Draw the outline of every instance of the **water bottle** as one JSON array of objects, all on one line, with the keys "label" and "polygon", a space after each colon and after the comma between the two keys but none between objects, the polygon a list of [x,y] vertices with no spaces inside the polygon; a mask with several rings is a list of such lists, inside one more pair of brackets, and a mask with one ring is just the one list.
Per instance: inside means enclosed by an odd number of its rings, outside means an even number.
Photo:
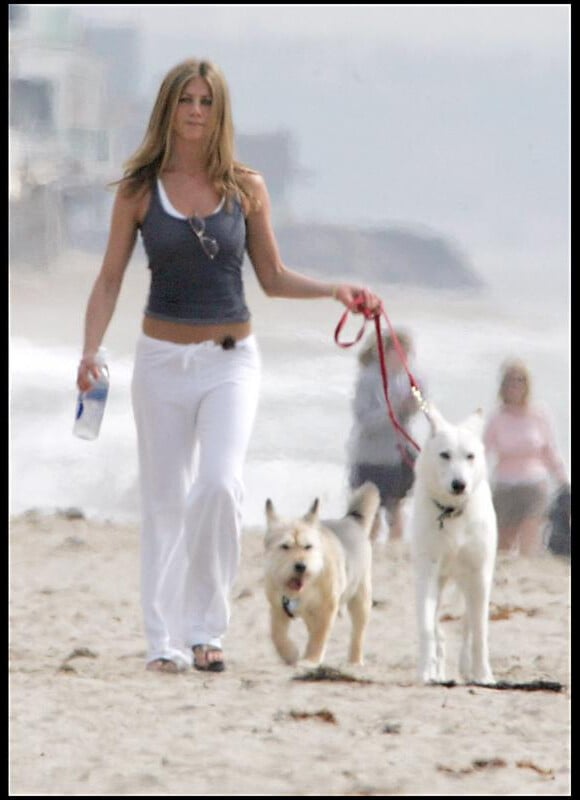
[{"label": "water bottle", "polygon": [[109,374],[106,362],[106,349],[101,347],[98,352],[95,361],[100,370],[98,379],[91,378],[93,385],[88,391],[82,392],[78,395],[73,433],[80,438],[90,440],[96,439],[100,429],[109,389]]}]

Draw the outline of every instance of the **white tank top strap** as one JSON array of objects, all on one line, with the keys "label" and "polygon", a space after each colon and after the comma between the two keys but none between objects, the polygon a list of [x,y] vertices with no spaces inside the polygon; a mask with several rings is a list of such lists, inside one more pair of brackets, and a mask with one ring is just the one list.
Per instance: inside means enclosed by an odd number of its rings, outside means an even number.
[{"label": "white tank top strap", "polygon": [[[161,203],[164,210],[169,215],[179,219],[186,220],[187,217],[175,209],[170,201],[162,182],[160,178],[157,178],[157,184]],[[219,213],[223,207],[225,201],[225,197],[222,197],[217,207],[209,216]]]}]

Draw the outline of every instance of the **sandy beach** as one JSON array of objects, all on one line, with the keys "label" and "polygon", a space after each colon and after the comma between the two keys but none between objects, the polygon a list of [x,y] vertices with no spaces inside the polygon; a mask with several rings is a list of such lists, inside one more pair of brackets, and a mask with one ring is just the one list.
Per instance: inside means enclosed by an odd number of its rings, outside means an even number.
[{"label": "sandy beach", "polygon": [[[138,588],[138,527],[30,512],[11,520],[10,569],[10,794],[35,796],[212,795],[318,796],[385,795],[566,795],[570,793],[570,562],[548,555],[535,559],[498,559],[490,615],[491,662],[497,680],[513,683],[547,681],[563,683],[562,691],[530,691],[464,686],[419,686],[415,681],[416,644],[412,569],[405,545],[376,544],[374,562],[374,608],[367,641],[365,666],[354,670],[345,663],[348,619],[337,620],[325,663],[359,679],[355,682],[295,680],[303,674],[280,663],[268,637],[268,609],[263,591],[261,530],[245,531],[241,569],[233,597],[233,615],[225,646],[227,672],[211,675],[191,671],[174,676],[145,672]],[[451,591],[442,612],[448,643],[449,679],[455,679],[459,637],[459,598]],[[304,642],[302,623],[293,624],[295,640]]]},{"label": "sandy beach", "polygon": [[[353,671],[345,662],[349,624],[346,617],[336,621],[325,663],[360,678],[355,682],[293,680],[301,674],[280,663],[268,636],[268,608],[263,589],[262,530],[246,528],[240,574],[233,595],[231,627],[225,642],[226,673],[163,675],[146,672],[139,600],[138,525],[120,523],[111,510],[111,496],[123,482],[133,463],[115,441],[131,423],[121,416],[101,439],[108,459],[70,447],[76,350],[63,350],[62,365],[54,360],[65,345],[72,349],[80,339],[86,296],[96,265],[86,254],[68,255],[48,274],[13,271],[11,329],[15,339],[42,345],[46,370],[31,360],[36,383],[19,374],[13,404],[13,454],[23,453],[12,483],[27,491],[30,506],[41,506],[50,475],[34,472],[39,448],[62,489],[61,497],[71,496],[81,477],[89,477],[88,494],[112,523],[38,512],[20,513],[10,520],[9,780],[11,794],[37,796],[212,795],[216,796],[457,795],[565,795],[570,793],[570,563],[548,555],[537,559],[498,559],[493,587],[490,632],[491,663],[498,682],[553,681],[564,685],[562,692],[509,690],[462,686],[420,686],[415,682],[416,642],[413,573],[405,546],[376,545],[374,556],[374,607],[367,639],[365,668]],[[265,389],[280,384],[295,405],[291,414],[278,395],[265,396],[256,434],[265,469],[253,495],[260,508],[268,495],[287,513],[293,509],[278,485],[320,492],[329,462],[321,462],[321,451],[349,421],[344,385],[317,386],[316,373],[330,374],[327,360],[336,313],[322,304],[303,304],[298,328],[294,310],[261,301],[257,293],[252,299],[268,372]],[[146,269],[137,263],[129,271],[107,342],[117,360],[131,355],[146,289]],[[450,591],[443,613],[447,635],[449,678],[456,680],[460,625],[457,595]],[[455,328],[418,316],[416,326],[442,350],[434,363],[445,367],[445,335],[455,341]],[[461,376],[448,383],[479,395],[480,372],[449,360]],[[478,366],[486,357],[473,334],[465,334],[463,351]],[[294,452],[292,439],[316,442],[312,452]],[[274,369],[279,362],[292,364],[300,383]],[[560,373],[547,372],[544,384],[561,389]],[[57,374],[48,384],[51,394],[38,394],[37,384],[49,381],[53,363]],[[295,622],[292,633],[299,643],[305,641],[303,623]],[[530,340],[529,329],[516,327],[512,335]],[[290,433],[284,440],[278,434],[286,425]],[[506,327],[498,326],[503,347]],[[418,308],[414,294],[406,306]],[[107,425],[115,419],[111,405]],[[51,424],[45,421],[50,402]]]}]

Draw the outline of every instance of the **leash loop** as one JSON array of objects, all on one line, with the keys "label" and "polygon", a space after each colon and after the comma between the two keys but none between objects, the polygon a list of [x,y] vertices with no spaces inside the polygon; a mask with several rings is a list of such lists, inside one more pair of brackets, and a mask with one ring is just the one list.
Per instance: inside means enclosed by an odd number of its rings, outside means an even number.
[{"label": "leash loop", "polygon": [[355,310],[360,311],[364,316],[363,323],[354,340],[350,342],[342,342],[339,340],[339,336],[350,314],[350,310],[348,309],[343,313],[335,330],[334,338],[337,345],[342,348],[348,348],[358,343],[363,336],[366,327],[367,321],[373,318],[374,314],[364,307],[359,303]]},{"label": "leash loop", "polygon": [[[358,343],[362,339],[368,321],[373,319],[375,328],[383,389],[389,416],[395,430],[399,433],[420,453],[420,448],[416,441],[407,433],[398,420],[396,416],[390,400],[388,388],[388,374],[382,334],[381,333],[381,317],[384,317],[388,325],[392,340],[395,348],[409,379],[411,391],[417,403],[423,412],[427,413],[428,406],[419,388],[416,380],[408,366],[405,354],[391,322],[382,304],[377,312],[373,312],[366,308],[361,297],[355,304],[354,309],[348,309],[343,313],[335,330],[334,338],[337,345],[342,348],[348,348]],[[364,314],[363,323],[354,340],[350,342],[342,342],[339,338],[341,332],[345,325],[351,310]],[[405,447],[401,444],[399,448],[404,459],[408,458]]]}]

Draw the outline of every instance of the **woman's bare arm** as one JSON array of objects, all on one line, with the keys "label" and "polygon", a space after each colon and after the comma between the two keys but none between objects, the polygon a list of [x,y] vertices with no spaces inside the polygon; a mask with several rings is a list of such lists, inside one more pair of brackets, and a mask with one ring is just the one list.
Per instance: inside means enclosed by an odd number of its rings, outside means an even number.
[{"label": "woman's bare arm", "polygon": [[100,271],[93,286],[88,302],[85,317],[83,356],[78,368],[77,383],[79,389],[86,392],[91,386],[91,375],[98,378],[98,368],[95,362],[95,358],[115,309],[125,271],[133,251],[137,235],[138,215],[143,197],[128,197],[120,186],[115,199],[107,247]]},{"label": "woman's bare arm", "polygon": [[250,212],[247,217],[248,243],[248,253],[261,286],[267,295],[273,297],[298,298],[314,298],[333,297],[354,311],[358,302],[362,300],[364,307],[372,311],[379,310],[381,300],[374,293],[364,286],[344,283],[334,284],[314,279],[287,268],[283,263],[276,240],[271,220],[271,206],[266,184],[259,174],[251,174],[246,178],[251,186],[251,191],[259,202],[259,208]]}]

